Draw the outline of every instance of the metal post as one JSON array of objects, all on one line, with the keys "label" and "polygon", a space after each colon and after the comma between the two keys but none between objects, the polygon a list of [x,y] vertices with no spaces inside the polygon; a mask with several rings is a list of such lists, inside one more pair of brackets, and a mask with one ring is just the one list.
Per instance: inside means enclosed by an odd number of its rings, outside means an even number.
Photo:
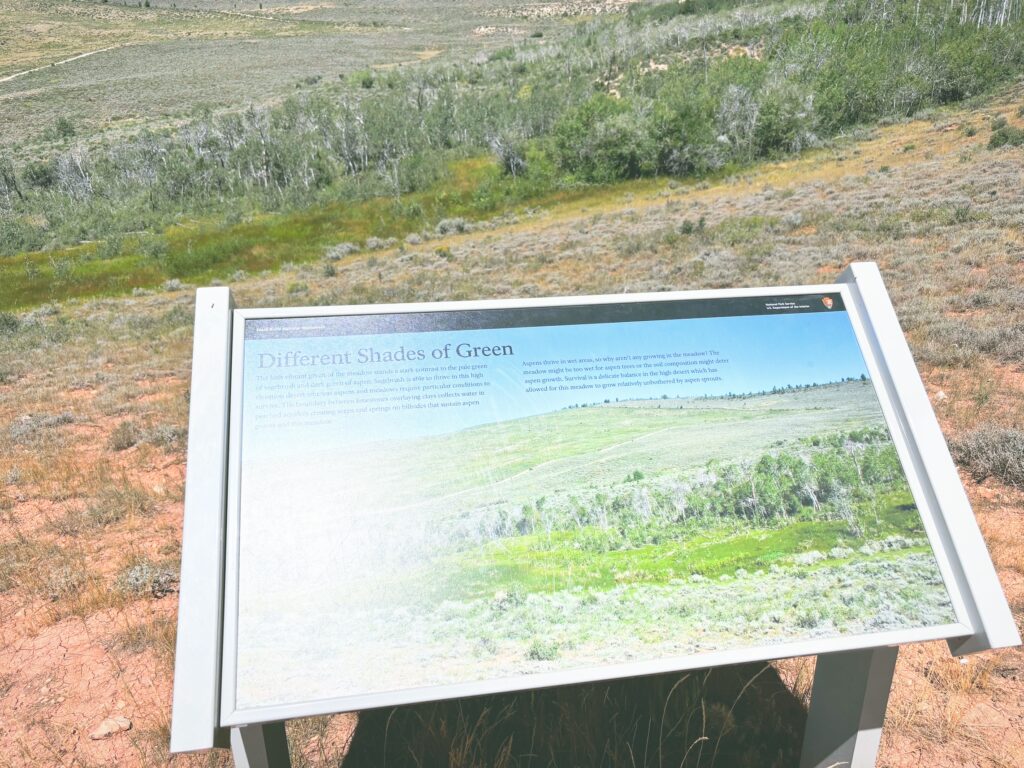
[{"label": "metal post", "polygon": [[886,708],[899,647],[878,648],[842,652],[818,656],[800,764],[800,768],[871,768],[875,766]]},{"label": "metal post", "polygon": [[291,768],[284,722],[244,726],[232,728],[230,738],[232,753],[236,768]]},{"label": "metal post", "polygon": [[196,297],[183,532],[170,751],[175,753],[227,746],[227,731],[219,726],[219,706],[226,484],[228,441],[228,414],[233,305],[229,288],[199,288]]}]

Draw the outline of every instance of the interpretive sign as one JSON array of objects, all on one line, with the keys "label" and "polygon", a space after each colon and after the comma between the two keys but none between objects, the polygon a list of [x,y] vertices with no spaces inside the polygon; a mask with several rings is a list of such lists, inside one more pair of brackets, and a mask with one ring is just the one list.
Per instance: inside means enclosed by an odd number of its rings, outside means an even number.
[{"label": "interpretive sign", "polygon": [[[222,636],[215,660],[220,676],[214,729],[371,707],[788,656],[868,649],[934,638],[966,638],[962,651],[1018,642],[1003,599],[979,601],[961,555],[962,546],[984,547],[972,518],[952,517],[936,492],[934,462],[916,441],[920,419],[908,406],[863,290],[851,282],[824,286],[652,295],[380,307],[238,310],[231,316],[226,479],[222,494]],[[985,565],[971,564],[974,581],[995,578],[985,552]],[[955,547],[954,528],[967,527],[971,543]]]}]

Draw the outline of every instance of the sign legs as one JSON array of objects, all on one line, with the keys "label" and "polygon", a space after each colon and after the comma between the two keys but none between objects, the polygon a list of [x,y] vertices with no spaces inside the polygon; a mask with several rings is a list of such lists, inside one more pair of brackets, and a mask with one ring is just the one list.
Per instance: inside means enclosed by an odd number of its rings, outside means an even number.
[{"label": "sign legs", "polygon": [[898,651],[897,646],[872,649],[849,651],[818,656],[800,764],[800,768],[874,768]]},{"label": "sign legs", "polygon": [[244,726],[231,728],[230,738],[232,754],[236,768],[291,768],[284,722],[278,722],[269,724]]}]

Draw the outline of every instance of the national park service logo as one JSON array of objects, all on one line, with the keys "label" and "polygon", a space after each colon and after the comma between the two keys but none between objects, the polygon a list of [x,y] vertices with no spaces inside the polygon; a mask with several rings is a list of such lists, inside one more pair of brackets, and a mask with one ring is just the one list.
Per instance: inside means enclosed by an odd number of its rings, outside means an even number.
[{"label": "national park service logo", "polygon": [[821,299],[822,303],[826,309],[832,309],[834,302],[831,297],[826,296]]}]

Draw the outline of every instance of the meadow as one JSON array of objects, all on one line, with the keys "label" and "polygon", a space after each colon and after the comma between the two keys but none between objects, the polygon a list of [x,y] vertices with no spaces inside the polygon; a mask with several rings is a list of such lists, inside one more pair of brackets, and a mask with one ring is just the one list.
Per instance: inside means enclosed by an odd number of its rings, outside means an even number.
[{"label": "meadow", "polygon": [[[567,25],[564,16],[502,18],[500,3],[461,2],[433,3],[412,1],[382,6],[336,2],[312,3],[151,0],[147,3],[97,0],[9,0],[0,10],[0,27],[9,30],[0,53],[0,102],[4,115],[0,146],[22,157],[48,156],[62,147],[58,122],[92,144],[108,135],[115,144],[146,130],[173,130],[205,111],[222,112],[275,103],[319,83],[341,83],[357,73],[396,69],[434,58],[467,58],[537,34],[555,36]],[[69,66],[60,62],[89,53]]]},{"label": "meadow", "polygon": [[708,651],[954,623],[952,607],[870,382],[857,380],[760,395],[630,401],[562,410],[423,438],[373,443],[348,451],[245,464],[238,611],[238,707],[294,702],[627,662],[688,656]]},{"label": "meadow", "polygon": [[[368,180],[362,205],[328,196],[324,203],[209,202],[146,231],[116,222],[122,206],[39,199],[16,211],[0,192],[2,262],[0,328],[0,721],[0,765],[227,765],[227,756],[167,756],[194,288],[212,281],[230,283],[240,307],[562,295],[814,283],[831,280],[854,259],[878,261],[1019,625],[1024,626],[1022,435],[1024,431],[1024,195],[1021,180],[1024,93],[1018,74],[982,65],[979,92],[868,113],[807,149],[727,165],[714,173],[541,186],[506,173],[491,147],[446,160],[440,190],[395,224],[394,194],[382,178]],[[294,766],[409,764],[539,766],[567,764],[789,766],[799,749],[814,659],[793,659],[776,663],[290,722]],[[888,766],[1021,766],[1024,658],[1018,649],[953,660],[942,642],[901,649],[878,764]],[[105,123],[103,99],[89,102],[86,87],[82,113],[59,135],[60,100],[54,95],[20,117],[0,100],[0,138],[22,191],[28,164],[50,162],[80,145],[104,158],[108,141],[135,140],[137,128]],[[792,588],[838,590],[879,580],[872,567],[898,556],[907,575],[919,567],[916,537],[899,533],[895,517],[870,540],[904,536],[903,546],[854,564],[826,563]],[[461,622],[524,620],[578,610],[574,601],[496,599],[488,580]],[[783,4],[674,18],[671,29],[690,29],[703,61],[702,33],[754,14],[805,13]],[[733,565],[711,546],[693,561],[708,567],[710,585],[691,581],[730,599],[754,583],[756,566],[737,579]],[[173,147],[177,125],[212,125],[232,109],[193,121],[188,103],[169,101],[170,118],[143,114],[138,120]],[[208,240],[215,265],[174,276],[160,266],[160,253],[193,253]],[[86,43],[6,67],[5,73],[105,45],[86,32]],[[121,713],[132,729],[95,741],[87,736],[105,717]],[[62,232],[58,210],[89,211],[100,206],[85,230]],[[503,184],[511,204],[475,203],[480,182]],[[295,65],[296,78],[322,74],[356,95],[377,91],[324,72]],[[555,636],[533,650],[540,657],[570,653]],[[112,258],[78,258],[114,242],[123,233]],[[811,549],[823,553],[846,524],[829,520],[836,529]],[[0,85],[5,96],[29,81],[24,76]],[[43,251],[21,250],[22,230],[32,237]],[[899,9],[912,17],[915,4],[877,3],[875,7]],[[81,72],[73,61],[60,70],[72,82]],[[892,98],[892,78],[871,79]],[[110,279],[93,280],[86,269],[110,270]],[[580,17],[557,20],[568,36]],[[782,616],[804,627],[819,618]],[[955,59],[969,65],[973,41]],[[91,78],[124,76],[94,69]],[[719,616],[697,616],[711,628]]]}]

